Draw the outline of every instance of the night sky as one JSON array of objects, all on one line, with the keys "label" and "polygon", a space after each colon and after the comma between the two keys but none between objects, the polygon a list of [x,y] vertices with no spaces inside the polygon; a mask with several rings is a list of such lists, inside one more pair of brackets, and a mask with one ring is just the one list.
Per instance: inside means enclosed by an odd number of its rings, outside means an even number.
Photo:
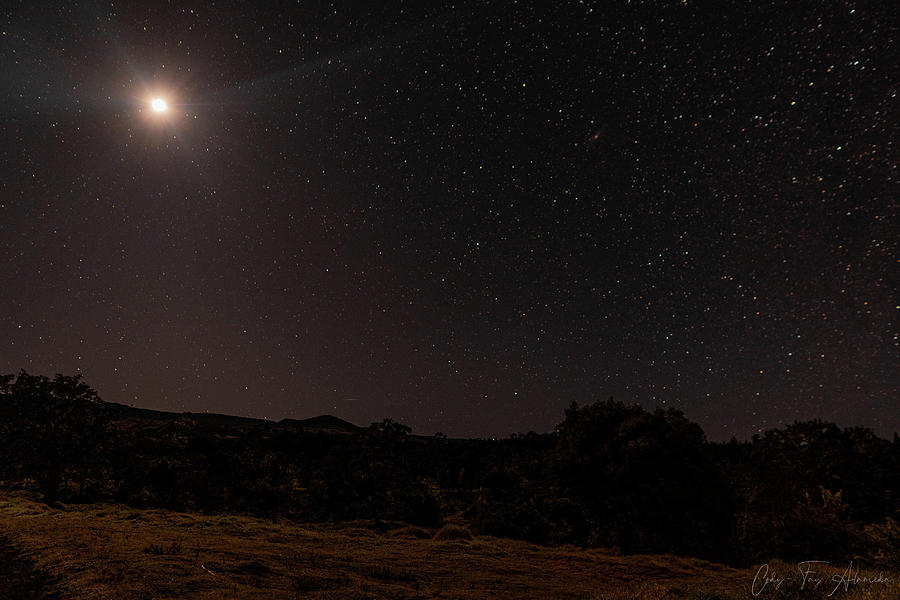
[{"label": "night sky", "polygon": [[[82,374],[105,400],[170,411],[207,411],[276,419],[332,414],[363,425],[389,417],[410,425],[416,433],[484,437],[553,429],[570,403],[608,399],[680,409],[717,441],[816,417],[891,435],[900,429],[898,331],[897,14],[892,2],[609,2],[298,3],[66,2],[15,2],[0,11],[0,373]],[[149,103],[158,96],[169,108],[157,114]]]}]

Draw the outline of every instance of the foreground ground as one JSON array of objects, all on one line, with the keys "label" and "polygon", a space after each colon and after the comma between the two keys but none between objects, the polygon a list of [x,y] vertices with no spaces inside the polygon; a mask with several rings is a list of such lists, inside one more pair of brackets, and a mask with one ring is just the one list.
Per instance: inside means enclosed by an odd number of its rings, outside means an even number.
[{"label": "foreground ground", "polygon": [[[333,525],[303,525],[237,516],[214,516],[153,510],[141,511],[117,505],[66,505],[51,509],[20,494],[1,493],[0,498],[0,560],[4,563],[0,593],[3,597],[29,599],[55,593],[65,600],[97,599],[146,600],[181,599],[412,599],[416,598],[626,600],[676,598],[715,600],[792,598],[866,600],[900,598],[896,572],[882,575],[891,581],[865,581],[835,588],[830,579],[813,590],[812,581],[801,587],[796,580],[776,587],[777,579],[796,572],[796,566],[773,562],[768,569],[770,583],[757,576],[759,568],[738,570],[700,560],[666,556],[619,556],[610,552],[565,547],[551,548],[487,537],[464,539],[465,531],[453,527],[436,532],[410,527],[381,531],[364,523]],[[817,569],[818,578],[841,573],[843,569],[826,572],[824,567]]]}]

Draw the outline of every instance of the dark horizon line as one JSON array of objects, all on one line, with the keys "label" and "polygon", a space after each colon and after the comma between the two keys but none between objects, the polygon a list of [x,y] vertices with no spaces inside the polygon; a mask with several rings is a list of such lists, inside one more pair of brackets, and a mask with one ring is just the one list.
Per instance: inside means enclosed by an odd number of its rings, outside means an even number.
[{"label": "dark horizon line", "polygon": [[[245,421],[257,424],[280,425],[314,425],[314,421],[330,420],[341,423],[361,432],[386,420],[394,421],[400,424],[406,424],[391,417],[386,417],[381,421],[374,421],[368,425],[359,425],[342,417],[331,414],[323,414],[305,418],[285,417],[279,420],[242,415],[205,411],[201,412],[187,411],[178,412],[147,408],[115,402],[101,400],[104,405],[119,407],[127,411],[154,413],[157,419],[200,416],[210,419],[220,418],[238,422]],[[900,438],[900,431],[895,430],[886,437],[882,437],[873,427],[858,425],[845,426],[833,421],[829,421],[818,417],[804,420],[795,419],[792,423],[786,423],[781,427],[772,427],[744,438],[733,435],[727,440],[715,441],[711,439],[702,425],[685,416],[687,420],[701,428],[707,444],[728,444],[733,439],[740,443],[751,443],[756,436],[764,437],[766,433],[783,429],[795,424],[820,422],[824,425],[833,425],[841,431],[856,429],[868,430],[877,438],[890,442],[894,441],[890,438]],[[525,432],[512,432],[503,436],[466,437],[446,436],[449,440],[501,440],[510,439],[514,436],[534,433],[538,435],[553,435],[555,428],[545,432],[539,432],[532,430]],[[410,435],[415,437],[428,438],[443,434],[439,431],[432,434],[416,433],[414,429]],[[651,414],[656,409],[648,410],[637,402],[630,404],[622,402],[626,406],[636,406]],[[590,404],[579,404],[580,408]]]}]

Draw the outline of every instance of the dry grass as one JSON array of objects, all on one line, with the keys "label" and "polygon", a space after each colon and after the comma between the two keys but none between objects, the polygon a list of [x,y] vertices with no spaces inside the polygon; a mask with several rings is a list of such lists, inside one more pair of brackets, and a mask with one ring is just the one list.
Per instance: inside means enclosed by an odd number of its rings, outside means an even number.
[{"label": "dry grass", "polygon": [[[703,561],[669,556],[618,556],[609,552],[568,547],[546,548],[520,542],[484,537],[447,540],[428,539],[413,535],[391,535],[352,525],[302,525],[237,516],[211,516],[155,510],[139,511],[116,505],[73,505],[52,509],[19,495],[4,494],[0,496],[0,533],[10,538],[43,571],[59,578],[58,590],[71,599],[159,600],[189,598],[201,600],[252,599],[409,599],[438,598],[469,599],[502,598],[506,599],[655,600],[682,598],[694,600],[731,600],[748,597],[754,570],[736,570]],[[860,590],[892,592],[883,596],[834,595],[851,600],[876,600],[899,597],[895,573],[893,588],[871,585]],[[816,597],[812,596],[769,596],[763,600]]]},{"label": "dry grass", "polygon": [[412,525],[406,525],[389,531],[386,535],[393,537],[406,537],[420,539],[427,539],[432,537],[432,534],[425,529],[424,528]]}]

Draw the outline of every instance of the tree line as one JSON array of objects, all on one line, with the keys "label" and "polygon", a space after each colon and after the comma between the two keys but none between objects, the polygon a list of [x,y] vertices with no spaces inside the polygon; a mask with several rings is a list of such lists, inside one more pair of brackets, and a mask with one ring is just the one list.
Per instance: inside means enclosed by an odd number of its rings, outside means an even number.
[{"label": "tree line", "polygon": [[478,532],[540,543],[611,547],[626,553],[674,553],[741,565],[776,557],[786,560],[860,560],[897,566],[900,562],[900,439],[884,440],[866,428],[843,428],[816,419],[768,431],[746,442],[710,443],[701,428],[675,409],[650,411],[611,400],[580,407],[573,402],[554,432],[518,434],[502,440],[461,440],[411,435],[410,428],[389,419],[354,434],[316,432],[287,427],[247,427],[199,423],[186,414],[149,426],[121,420],[79,376],[36,376],[24,372],[0,377],[0,479],[8,486],[33,488],[48,502],[121,502],[140,508],[235,512],[308,521],[363,519],[433,526],[450,515],[463,516]]}]

